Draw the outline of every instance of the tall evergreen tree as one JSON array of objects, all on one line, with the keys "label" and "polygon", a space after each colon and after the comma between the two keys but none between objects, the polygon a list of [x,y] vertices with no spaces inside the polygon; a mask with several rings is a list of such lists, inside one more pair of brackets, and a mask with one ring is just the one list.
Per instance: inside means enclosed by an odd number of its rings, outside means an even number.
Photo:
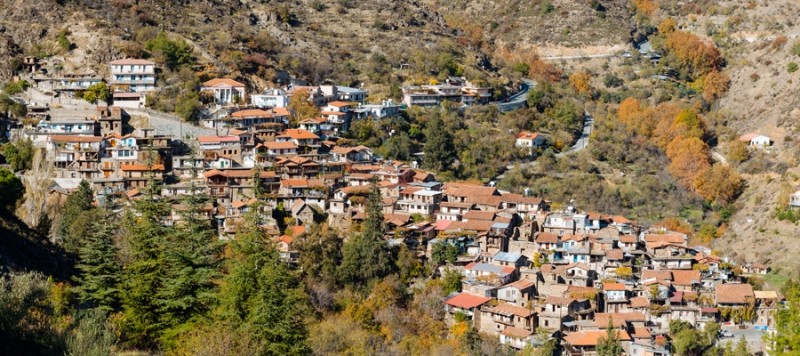
[{"label": "tall evergreen tree", "polygon": [[68,252],[77,253],[80,249],[83,240],[86,236],[80,236],[80,232],[73,231],[82,229],[73,229],[73,226],[77,227],[86,226],[87,222],[80,218],[84,213],[93,209],[92,203],[94,200],[94,194],[88,181],[82,180],[79,185],[77,190],[68,196],[62,211],[60,224],[58,231],[64,247]]},{"label": "tall evergreen tree", "polygon": [[597,350],[598,356],[617,356],[622,354],[623,349],[620,343],[619,337],[617,332],[614,328],[612,320],[613,319],[610,315],[608,323],[606,330],[606,335],[601,337],[598,341]]},{"label": "tall evergreen tree", "polygon": [[[133,202],[133,209],[126,214],[124,227],[129,246],[124,276],[124,292],[121,297],[125,320],[125,327],[129,337],[128,343],[133,346],[149,348],[153,346],[164,327],[161,318],[161,303],[158,297],[163,287],[163,278],[166,266],[164,252],[164,240],[173,233],[173,229],[162,224],[161,218],[169,214],[169,205],[157,196],[161,186],[150,172],[147,186],[140,189],[145,193],[143,197]],[[154,158],[149,158],[148,166],[152,167]]]},{"label": "tall evergreen tree", "polygon": [[[216,282],[221,276],[219,269],[219,258],[222,246],[209,219],[203,212],[208,200],[200,195],[193,179],[189,183],[188,193],[182,200],[180,218],[173,233],[166,238],[164,248],[165,273],[162,279],[163,286],[159,293],[160,305],[159,312],[166,327],[171,328],[173,332],[179,332],[187,327],[189,322],[205,316],[217,304]],[[172,332],[168,332],[165,339],[170,339]],[[194,177],[195,170],[191,169]]]},{"label": "tall evergreen tree", "polygon": [[326,224],[313,224],[310,229],[299,236],[294,236],[293,241],[293,247],[297,249],[300,253],[300,258],[299,262],[305,275],[331,282],[335,281],[336,269],[341,263],[342,257],[342,239],[338,230],[330,227]]},{"label": "tall evergreen tree", "polygon": [[261,227],[263,221],[260,182],[256,177],[255,190],[256,200],[250,207],[235,237],[230,243],[227,263],[228,275],[224,277],[223,292],[223,308],[225,318],[247,330],[253,338],[263,343],[262,355],[303,355],[311,352],[307,342],[307,330],[304,320],[308,311],[308,299],[299,280],[280,259],[277,251]]},{"label": "tall evergreen tree", "polygon": [[424,147],[424,167],[434,170],[438,172],[448,170],[456,157],[452,134],[449,131],[441,117],[440,112],[434,112],[431,118],[427,123],[425,133],[426,139]]},{"label": "tall evergreen tree", "polygon": [[80,261],[77,267],[82,273],[77,279],[78,284],[76,290],[79,297],[82,301],[106,312],[118,309],[119,305],[119,298],[122,269],[117,257],[118,250],[115,244],[114,236],[118,226],[113,219],[103,215],[103,220],[94,223],[94,232],[80,249],[79,253]]},{"label": "tall evergreen tree", "polygon": [[395,264],[392,260],[393,256],[385,238],[385,228],[383,214],[383,206],[381,194],[376,182],[374,180],[371,185],[367,203],[367,216],[363,224],[361,233],[351,237],[343,246],[343,260],[339,272],[342,281],[349,284],[355,284],[368,283],[388,275],[393,271]]}]

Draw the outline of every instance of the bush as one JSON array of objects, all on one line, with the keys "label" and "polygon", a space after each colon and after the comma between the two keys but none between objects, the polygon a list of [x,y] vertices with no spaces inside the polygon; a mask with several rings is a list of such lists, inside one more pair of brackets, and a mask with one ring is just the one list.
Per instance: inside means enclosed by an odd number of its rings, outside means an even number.
[{"label": "bush", "polygon": [[792,73],[798,70],[798,65],[794,62],[790,62],[787,67],[787,71],[788,73]]},{"label": "bush", "polygon": [[58,46],[62,49],[66,51],[71,49],[72,44],[66,36],[67,35],[63,33],[59,35],[58,42]]},{"label": "bush", "polygon": [[29,83],[25,80],[21,80],[16,82],[10,82],[5,85],[3,89],[4,92],[9,95],[13,95],[18,94],[25,91],[29,87]]},{"label": "bush", "polygon": [[618,87],[623,85],[624,81],[615,74],[617,73],[607,73],[604,78],[604,85],[609,88],[613,88]]},{"label": "bush", "polygon": [[793,43],[790,52],[795,55],[800,56],[800,39],[793,41]]}]

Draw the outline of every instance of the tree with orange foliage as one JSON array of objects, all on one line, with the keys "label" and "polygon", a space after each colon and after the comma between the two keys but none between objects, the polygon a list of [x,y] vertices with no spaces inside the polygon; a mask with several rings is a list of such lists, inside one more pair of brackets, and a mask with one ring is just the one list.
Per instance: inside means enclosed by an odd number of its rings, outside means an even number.
[{"label": "tree with orange foliage", "polygon": [[636,5],[637,9],[648,16],[651,16],[658,8],[656,4],[651,0],[634,0],[634,4]]},{"label": "tree with orange foliage", "polygon": [[500,58],[507,63],[525,63],[529,66],[528,77],[537,80],[543,80],[552,82],[556,82],[560,81],[562,74],[561,70],[557,69],[553,64],[543,61],[536,50],[532,49],[524,50],[510,50],[506,47],[502,47],[495,50],[495,57]]},{"label": "tree with orange foliage", "polygon": [[697,77],[705,75],[713,70],[717,70],[722,66],[723,60],[719,51],[714,44],[693,34],[682,31],[675,31],[666,35],[666,40],[664,44],[665,48],[679,60],[682,65],[686,67]]},{"label": "tree with orange foliage", "polygon": [[740,192],[742,185],[742,178],[735,172],[731,166],[726,165],[716,164],[704,170],[698,174],[693,184],[693,187],[697,193],[705,199],[722,205],[726,205],[734,201]]},{"label": "tree with orange foliage", "polygon": [[703,88],[703,95],[705,100],[710,102],[719,97],[723,95],[728,89],[730,85],[730,79],[725,73],[717,71],[718,70],[714,69],[707,75],[704,81]]},{"label": "tree with orange foliage", "polygon": [[642,104],[637,98],[633,97],[628,97],[620,103],[617,114],[619,121],[627,125],[631,124],[631,122],[641,115],[642,111]]},{"label": "tree with orange foliage", "polygon": [[677,24],[675,20],[671,18],[668,18],[661,22],[661,23],[658,28],[658,32],[661,34],[666,35],[676,31],[677,27]]},{"label": "tree with orange foliage", "polygon": [[673,124],[677,133],[683,137],[686,138],[692,137],[701,138],[705,135],[705,130],[706,126],[705,123],[699,115],[692,109],[683,109],[675,118]]},{"label": "tree with orange foliage", "polygon": [[591,89],[590,83],[591,77],[588,73],[582,72],[578,72],[573,74],[569,77],[570,86],[579,94],[590,93]]},{"label": "tree with orange foliage", "polygon": [[669,145],[667,149],[667,155],[671,161],[669,168],[671,175],[682,185],[687,188],[691,188],[700,173],[710,167],[709,146],[697,137],[692,137],[685,139],[681,136],[677,136]]},{"label": "tree with orange foliage", "polygon": [[666,149],[667,145],[679,135],[680,131],[673,125],[675,118],[679,115],[682,110],[676,103],[660,103],[653,112],[654,116],[653,120],[655,127],[653,131],[653,135],[656,145],[662,149]]}]

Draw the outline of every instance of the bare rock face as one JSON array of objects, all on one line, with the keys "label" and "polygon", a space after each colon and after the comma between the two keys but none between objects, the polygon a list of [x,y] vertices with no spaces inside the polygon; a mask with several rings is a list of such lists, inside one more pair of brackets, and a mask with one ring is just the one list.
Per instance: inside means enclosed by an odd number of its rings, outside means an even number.
[{"label": "bare rock face", "polygon": [[20,48],[11,36],[3,34],[0,34],[0,58],[4,58],[4,60],[0,62],[0,80],[7,80],[13,75],[13,59],[20,59],[22,52]]},{"label": "bare rock face", "polygon": [[795,108],[790,112],[790,116],[793,118],[800,118],[800,108]]},{"label": "bare rock face", "polygon": [[87,61],[92,64],[102,64],[110,62],[114,60],[122,57],[120,50],[107,40],[99,42],[92,50],[91,54],[87,57]]}]

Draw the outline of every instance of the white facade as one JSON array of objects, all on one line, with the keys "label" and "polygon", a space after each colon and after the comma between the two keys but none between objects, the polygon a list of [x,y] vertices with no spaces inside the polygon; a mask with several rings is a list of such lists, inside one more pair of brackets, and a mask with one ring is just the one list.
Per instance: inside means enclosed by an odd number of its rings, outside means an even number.
[{"label": "white facade", "polygon": [[110,83],[115,86],[127,86],[131,92],[135,92],[150,91],[155,89],[155,64],[149,61],[140,59],[125,59],[111,62],[110,65],[111,78]]},{"label": "white facade", "polygon": [[254,106],[263,108],[270,107],[272,108],[277,107],[287,107],[290,102],[290,97],[286,95],[285,91],[278,89],[271,90],[266,90],[264,94],[250,95],[251,102]]}]

